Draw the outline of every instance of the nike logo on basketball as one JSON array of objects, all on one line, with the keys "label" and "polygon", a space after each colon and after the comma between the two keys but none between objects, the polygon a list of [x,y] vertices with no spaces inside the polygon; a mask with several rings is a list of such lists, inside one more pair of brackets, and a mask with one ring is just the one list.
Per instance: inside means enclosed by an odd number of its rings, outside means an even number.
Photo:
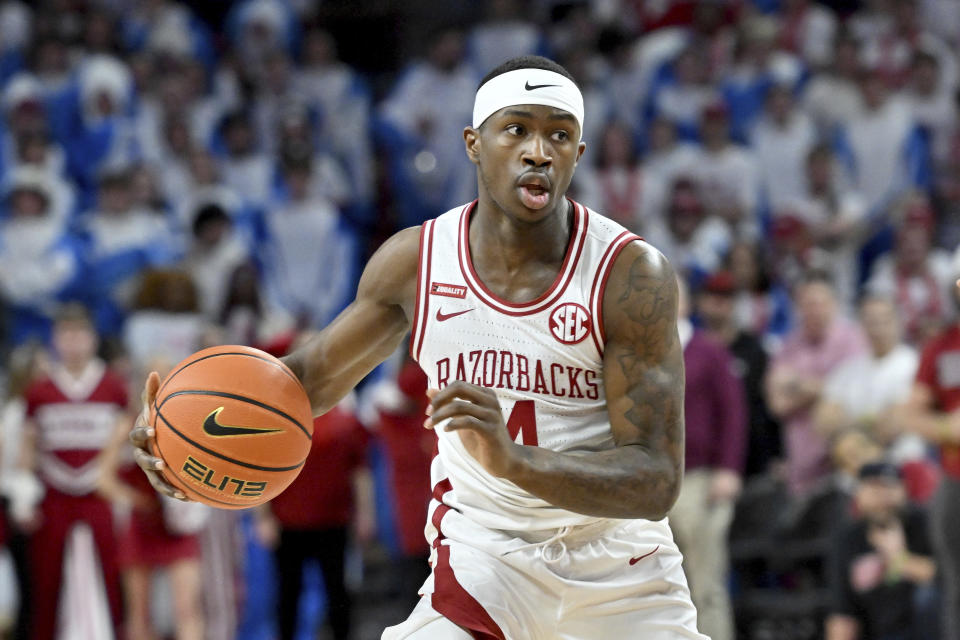
[{"label": "nike logo on basketball", "polygon": [[206,434],[216,437],[231,436],[254,435],[282,431],[282,429],[276,429],[245,427],[221,425],[218,421],[218,417],[225,407],[219,407],[210,413],[203,422],[203,430]]},{"label": "nike logo on basketball", "polygon": [[438,309],[436,316],[437,322],[442,322],[448,320],[452,318],[469,312],[473,310],[472,308],[470,309],[464,310],[447,314],[442,314],[442,309]]},{"label": "nike logo on basketball", "polygon": [[631,558],[629,561],[629,565],[633,566],[634,565],[641,560],[653,554],[660,548],[658,544],[653,550],[643,555],[636,557]]},{"label": "nike logo on basketball", "polygon": [[531,91],[536,89],[550,87],[558,87],[561,85],[552,84],[548,84],[532,85],[526,80],[525,87],[526,91]]}]

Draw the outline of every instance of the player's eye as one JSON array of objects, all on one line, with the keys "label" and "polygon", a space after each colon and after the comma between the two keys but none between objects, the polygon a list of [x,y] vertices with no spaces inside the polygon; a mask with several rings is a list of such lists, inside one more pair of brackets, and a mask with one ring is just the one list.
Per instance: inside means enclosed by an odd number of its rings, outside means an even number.
[{"label": "player's eye", "polygon": [[524,131],[523,127],[520,125],[514,124],[506,127],[506,132],[512,135],[519,136],[523,135]]},{"label": "player's eye", "polygon": [[564,142],[570,139],[570,135],[567,131],[563,130],[559,130],[553,133],[553,139],[559,142]]}]

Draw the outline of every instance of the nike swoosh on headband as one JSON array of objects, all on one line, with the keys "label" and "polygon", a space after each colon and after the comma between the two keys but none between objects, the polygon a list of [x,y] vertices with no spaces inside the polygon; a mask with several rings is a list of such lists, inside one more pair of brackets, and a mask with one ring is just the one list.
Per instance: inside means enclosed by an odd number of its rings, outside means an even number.
[{"label": "nike swoosh on headband", "polygon": [[547,84],[531,85],[528,80],[525,84],[525,90],[529,91],[542,88],[551,87],[557,87],[561,85],[553,84]]}]

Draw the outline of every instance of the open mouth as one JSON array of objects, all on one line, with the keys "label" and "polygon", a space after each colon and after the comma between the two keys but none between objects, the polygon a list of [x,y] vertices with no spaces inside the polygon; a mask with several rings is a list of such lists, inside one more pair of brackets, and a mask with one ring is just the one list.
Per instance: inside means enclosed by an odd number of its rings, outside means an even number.
[{"label": "open mouth", "polygon": [[549,180],[544,176],[537,175],[535,176],[525,176],[520,180],[519,188],[521,200],[525,206],[531,209],[539,209],[545,206],[549,201]]}]

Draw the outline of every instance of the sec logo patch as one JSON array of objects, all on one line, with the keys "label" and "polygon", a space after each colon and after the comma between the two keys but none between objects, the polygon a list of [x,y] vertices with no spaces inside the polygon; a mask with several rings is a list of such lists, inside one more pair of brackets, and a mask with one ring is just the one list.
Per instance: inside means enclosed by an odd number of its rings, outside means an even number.
[{"label": "sec logo patch", "polygon": [[574,303],[565,303],[555,308],[551,313],[549,319],[549,326],[552,336],[564,344],[577,344],[586,338],[589,333],[590,319],[588,311],[581,305]]}]

